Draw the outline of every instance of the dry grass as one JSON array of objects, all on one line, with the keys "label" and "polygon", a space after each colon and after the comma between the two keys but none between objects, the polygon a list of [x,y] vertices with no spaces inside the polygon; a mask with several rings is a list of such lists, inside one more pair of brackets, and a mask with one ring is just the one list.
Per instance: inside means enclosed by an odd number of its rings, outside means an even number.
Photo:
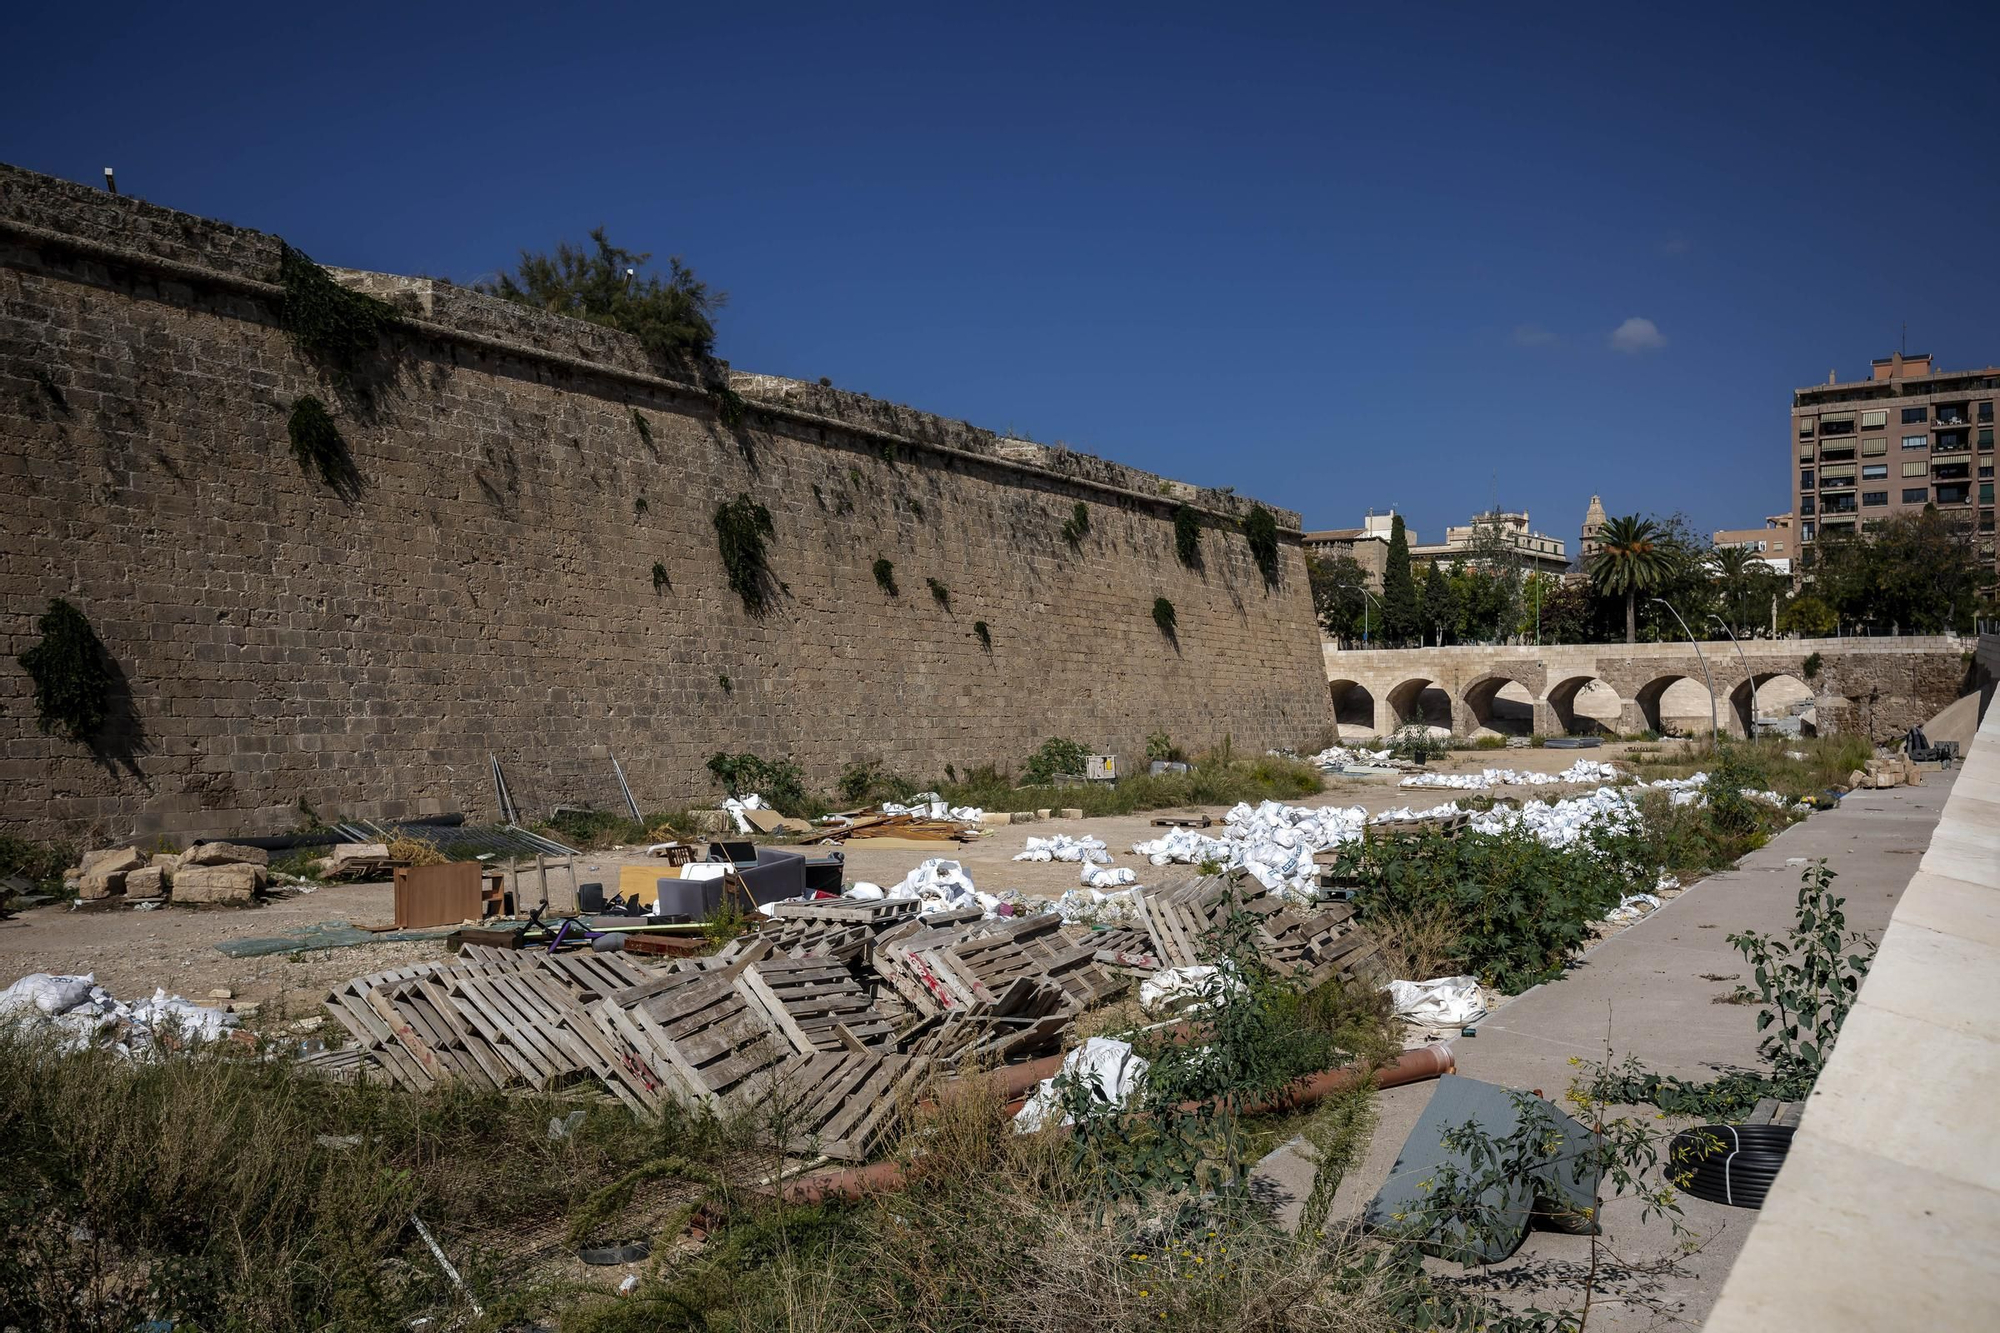
[{"label": "dry grass", "polygon": [[1460,929],[1452,914],[1439,905],[1384,909],[1371,914],[1367,928],[1381,949],[1386,963],[1395,977],[1418,980],[1459,974],[1463,969],[1464,959]]}]

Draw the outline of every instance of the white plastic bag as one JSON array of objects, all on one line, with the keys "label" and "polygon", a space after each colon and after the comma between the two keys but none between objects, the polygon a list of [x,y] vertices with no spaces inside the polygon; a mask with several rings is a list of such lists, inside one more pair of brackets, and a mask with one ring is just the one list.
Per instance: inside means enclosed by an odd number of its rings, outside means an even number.
[{"label": "white plastic bag", "polygon": [[1178,1012],[1210,1003],[1212,999],[1226,999],[1242,990],[1242,982],[1233,976],[1218,981],[1218,967],[1211,965],[1194,965],[1157,971],[1139,987],[1139,1003],[1147,1013]]},{"label": "white plastic bag", "polygon": [[1476,977],[1457,976],[1417,982],[1394,980],[1388,986],[1396,1014],[1416,1022],[1440,1026],[1462,1026],[1475,1021],[1485,1013]]},{"label": "white plastic bag", "polygon": [[95,983],[94,973],[79,976],[36,973],[24,976],[0,992],[0,1018],[32,1007],[45,1017],[62,1014],[88,1001]]},{"label": "white plastic bag", "polygon": [[[1134,1054],[1130,1043],[1094,1036],[1065,1056],[1061,1075],[1087,1080],[1097,1098],[1115,1108],[1124,1108],[1137,1090],[1150,1062]],[[1055,1078],[1042,1080],[1015,1118],[1016,1132],[1034,1132],[1053,1122],[1060,1109]],[[1072,1119],[1065,1115],[1059,1123],[1070,1124]]]}]

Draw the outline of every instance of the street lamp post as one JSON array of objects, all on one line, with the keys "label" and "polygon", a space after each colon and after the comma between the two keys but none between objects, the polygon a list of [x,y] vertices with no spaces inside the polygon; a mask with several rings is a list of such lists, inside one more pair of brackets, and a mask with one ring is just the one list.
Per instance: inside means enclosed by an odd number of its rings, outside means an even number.
[{"label": "street lamp post", "polygon": [[1746,738],[1752,740],[1756,739],[1758,718],[1757,701],[1757,683],[1747,664],[1747,659],[1732,629],[1725,620],[1711,612],[1709,618],[1724,629],[1736,651],[1750,687],[1749,718],[1746,728]]},{"label": "street lamp post", "polygon": [[1365,587],[1357,587],[1356,591],[1360,594],[1364,601],[1364,649],[1369,641],[1368,621],[1367,616],[1369,602],[1375,600]]},{"label": "street lamp post", "polygon": [[1708,690],[1711,708],[1711,730],[1712,744],[1719,733],[1719,722],[1716,709],[1716,698],[1711,675],[1708,670],[1705,658],[1685,621],[1680,614],[1671,604],[1660,598],[1655,597],[1648,600],[1666,607],[1680,625],[1694,650],[1701,665]]}]

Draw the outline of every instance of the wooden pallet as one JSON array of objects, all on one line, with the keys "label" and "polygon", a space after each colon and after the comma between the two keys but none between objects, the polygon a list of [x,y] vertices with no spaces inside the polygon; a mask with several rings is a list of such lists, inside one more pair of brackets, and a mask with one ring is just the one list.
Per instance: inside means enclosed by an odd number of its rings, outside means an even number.
[{"label": "wooden pallet", "polygon": [[[453,970],[435,966],[419,976],[383,982],[370,988],[364,998],[389,1028],[404,1052],[419,1066],[431,1084],[458,1080],[482,1089],[496,1089],[507,1085],[511,1076],[503,1058],[466,1025],[438,987],[438,972]],[[468,964],[466,970],[483,969],[484,965]],[[511,973],[511,969],[496,969],[494,974]]]},{"label": "wooden pallet", "polygon": [[586,999],[593,999],[643,982],[653,971],[620,953],[600,953],[588,950],[552,955],[542,951],[533,956],[536,965],[559,980],[573,992]]},{"label": "wooden pallet", "polygon": [[842,964],[821,958],[759,960],[738,974],[737,985],[746,997],[762,1007],[769,1019],[788,1037],[799,1054],[861,1052],[893,1042],[896,1029],[874,1006],[872,998],[855,974]]},{"label": "wooden pallet", "polygon": [[391,1024],[368,1002],[368,994],[378,986],[411,980],[429,974],[438,964],[425,963],[358,976],[335,988],[324,1000],[325,1009],[348,1031],[360,1048],[369,1052],[393,1083],[416,1090],[432,1087],[440,1081],[433,1069],[406,1050]]},{"label": "wooden pallet", "polygon": [[686,1102],[732,1112],[760,1102],[771,1080],[783,1074],[786,1066],[802,1057],[759,1006],[753,1005],[737,986],[735,976],[714,972],[689,974],[686,984],[653,994],[626,1009],[617,1008],[609,999],[599,1002],[597,1013],[610,1007],[617,1037],[636,1050],[648,1075]]},{"label": "wooden pallet", "polygon": [[856,1162],[867,1160],[924,1091],[933,1064],[927,1058],[869,1052],[819,1053],[792,1067],[770,1085],[772,1121],[782,1127],[786,1149],[799,1156],[820,1155]]},{"label": "wooden pallet", "polygon": [[1219,875],[1177,881],[1150,889],[1135,889],[1133,893],[1154,944],[1154,955],[1167,967],[1193,966],[1202,963],[1207,952],[1201,937],[1240,903],[1229,882]]},{"label": "wooden pallet", "polygon": [[914,918],[921,912],[921,901],[913,898],[897,899],[861,900],[839,898],[808,901],[781,902],[769,905],[768,914],[776,919],[842,923],[884,927]]}]

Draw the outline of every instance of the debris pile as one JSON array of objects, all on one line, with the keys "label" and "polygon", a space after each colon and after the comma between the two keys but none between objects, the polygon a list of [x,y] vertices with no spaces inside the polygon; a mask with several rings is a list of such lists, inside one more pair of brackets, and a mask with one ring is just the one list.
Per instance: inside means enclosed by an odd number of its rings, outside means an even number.
[{"label": "debris pile", "polygon": [[1845,785],[1850,789],[1883,789],[1906,785],[1911,786],[1922,785],[1922,774],[1908,754],[1904,753],[1869,759],[1863,768],[1851,771]]},{"label": "debris pile", "polygon": [[53,1031],[60,1049],[74,1051],[101,1045],[127,1056],[142,1057],[161,1047],[211,1042],[238,1028],[239,1017],[222,1009],[197,1005],[157,988],[150,999],[127,1005],[96,984],[94,973],[78,976],[35,973],[22,977],[0,992],[0,1023],[21,1029]]},{"label": "debris pile", "polygon": [[456,1079],[487,1089],[594,1083],[643,1114],[671,1102],[735,1113],[778,1101],[791,1150],[863,1161],[936,1077],[1054,1053],[1069,1042],[1077,1015],[1163,970],[1197,965],[1201,935],[1237,909],[1257,918],[1256,942],[1273,965],[1316,984],[1336,978],[1378,983],[1382,967],[1345,905],[1306,915],[1252,883],[1208,877],[1151,890],[1131,889],[1126,924],[1089,926],[1067,923],[1059,912],[988,917],[977,904],[926,913],[919,898],[797,900],[772,904],[759,924],[710,957],[657,964],[633,954],[529,952],[467,944],[454,961],[415,965],[353,978],[326,997],[327,1008],[355,1039],[352,1046],[306,1058],[311,1067],[339,1077],[380,1079],[417,1089]]},{"label": "debris pile", "polygon": [[264,849],[223,842],[206,842],[179,854],[142,852],[135,846],[87,852],[80,866],[65,873],[65,880],[74,886],[81,903],[120,897],[133,904],[171,900],[175,903],[234,906],[249,906],[269,883],[269,854]]},{"label": "debris pile", "polygon": [[1479,791],[1498,786],[1538,786],[1614,782],[1620,775],[1611,763],[1579,759],[1561,773],[1488,768],[1477,774],[1420,774],[1403,778],[1399,784],[1404,787]]}]

